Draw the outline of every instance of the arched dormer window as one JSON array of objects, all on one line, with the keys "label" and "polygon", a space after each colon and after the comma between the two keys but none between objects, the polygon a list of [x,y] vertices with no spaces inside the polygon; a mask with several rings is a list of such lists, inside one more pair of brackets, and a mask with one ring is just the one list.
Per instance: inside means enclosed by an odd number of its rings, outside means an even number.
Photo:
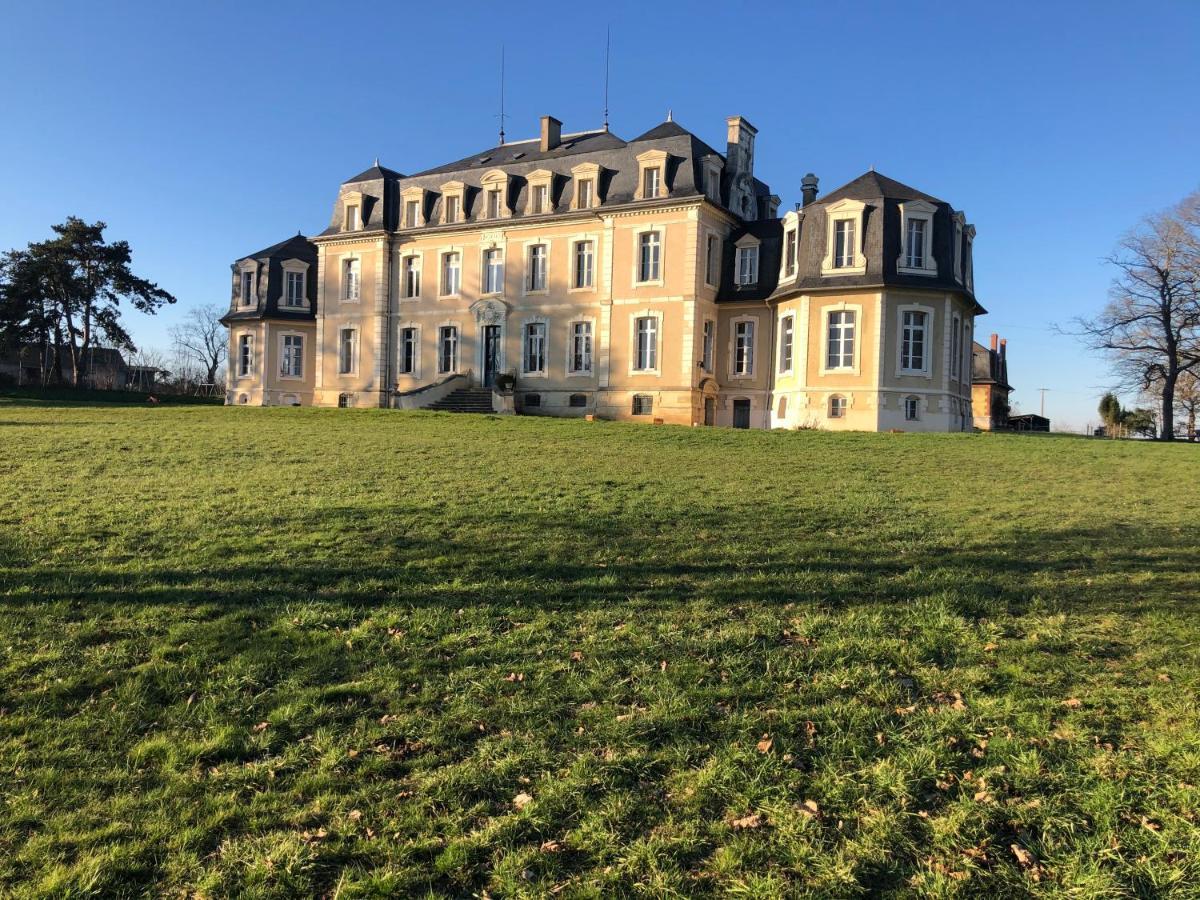
[{"label": "arched dormer window", "polygon": [[752,287],[757,285],[759,280],[758,274],[759,270],[760,241],[752,235],[744,235],[735,242],[735,283],[737,287]]},{"label": "arched dormer window", "polygon": [[636,157],[639,167],[638,185],[635,194],[634,200],[644,200],[665,197],[670,193],[666,180],[668,155],[664,150],[647,150]]},{"label": "arched dormer window", "polygon": [[937,264],[932,253],[935,205],[922,200],[900,202],[899,207],[901,219],[901,253],[897,260],[897,272],[905,274],[937,276]]},{"label": "arched dormer window", "polygon": [[545,215],[554,211],[553,184],[554,176],[552,172],[542,169],[529,173],[527,177],[528,182],[525,212],[527,216]]},{"label": "arched dormer window", "polygon": [[512,212],[509,199],[510,177],[507,173],[499,169],[493,169],[483,175],[481,181],[484,197],[482,212],[482,218],[493,220],[510,217]]},{"label": "arched dormer window", "polygon": [[863,243],[863,232],[866,204],[860,201],[845,199],[826,207],[826,251],[822,261],[821,274],[827,276],[864,274],[866,270],[866,258],[862,251]]}]

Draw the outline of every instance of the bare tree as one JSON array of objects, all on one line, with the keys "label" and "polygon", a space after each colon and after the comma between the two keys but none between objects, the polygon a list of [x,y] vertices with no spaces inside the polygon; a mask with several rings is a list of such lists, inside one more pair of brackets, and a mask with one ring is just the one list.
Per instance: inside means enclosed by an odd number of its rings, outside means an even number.
[{"label": "bare tree", "polygon": [[226,328],[219,320],[225,311],[220,307],[211,304],[191,309],[183,323],[170,329],[178,356],[202,369],[206,384],[217,384],[227,352],[228,340]]},{"label": "bare tree", "polygon": [[1196,193],[1169,211],[1151,216],[1122,240],[1116,253],[1107,260],[1118,269],[1107,305],[1096,319],[1077,319],[1078,333],[1089,346],[1110,356],[1125,387],[1142,392],[1154,387],[1160,410],[1160,440],[1174,440],[1175,389],[1181,374],[1200,369],[1200,193]]},{"label": "bare tree", "polygon": [[1177,410],[1186,423],[1184,430],[1187,440],[1192,441],[1197,440],[1197,415],[1200,411],[1200,371],[1188,371],[1181,374],[1176,384],[1175,399]]}]

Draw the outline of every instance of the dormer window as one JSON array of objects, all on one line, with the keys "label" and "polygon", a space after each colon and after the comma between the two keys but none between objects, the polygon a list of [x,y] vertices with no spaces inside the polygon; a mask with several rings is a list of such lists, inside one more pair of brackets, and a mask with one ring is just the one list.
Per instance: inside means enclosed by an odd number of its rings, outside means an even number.
[{"label": "dormer window", "polygon": [[720,204],[720,169],[714,166],[710,166],[705,171],[705,194],[710,201]]},{"label": "dormer window", "polygon": [[581,209],[588,209],[593,206],[594,190],[594,181],[591,179],[583,179],[578,183],[577,192],[576,208]]},{"label": "dormer window", "polygon": [[634,199],[641,200],[653,199],[666,196],[668,187],[665,182],[665,178],[668,155],[664,150],[647,150],[636,157],[639,167],[638,189]]},{"label": "dormer window", "polygon": [[441,185],[441,191],[443,196],[442,217],[442,224],[456,224],[463,220],[464,197],[465,185],[460,181],[454,181]]},{"label": "dormer window", "polygon": [[510,213],[507,198],[509,187],[509,175],[501,169],[493,169],[482,176],[481,182],[485,191],[483,213],[484,218],[494,220],[508,217]]},{"label": "dormer window", "polygon": [[659,196],[661,181],[661,169],[658,167],[649,167],[643,171],[643,199],[649,199]]},{"label": "dormer window", "polygon": [[798,228],[786,230],[784,239],[785,251],[784,271],[785,277],[794,277],[796,273],[798,262]]},{"label": "dormer window", "polygon": [[551,191],[554,175],[548,170],[541,169],[530,173],[526,176],[528,184],[527,196],[525,210],[526,215],[541,215],[552,212],[551,203]]},{"label": "dormer window", "polygon": [[409,228],[415,228],[424,225],[424,212],[425,189],[417,187],[410,187],[401,192],[403,215],[402,227]]},{"label": "dormer window", "polygon": [[902,247],[900,256],[897,260],[897,269],[899,273],[937,276],[937,265],[932,253],[932,235],[936,206],[926,201],[917,200],[900,203]]},{"label": "dormer window", "polygon": [[583,163],[572,168],[571,172],[575,187],[570,196],[571,200],[570,209],[590,209],[600,204],[599,190],[600,168],[596,163]]},{"label": "dormer window", "polygon": [[965,233],[966,241],[964,253],[965,253],[964,270],[965,282],[967,290],[973,292],[974,287],[973,278],[973,241],[977,231],[973,225],[969,224],[965,226]]},{"label": "dormer window", "polygon": [[241,272],[241,283],[240,304],[243,306],[252,306],[256,303],[256,299],[254,285],[255,277],[253,269],[248,269]]},{"label": "dormer window", "polygon": [[501,199],[501,191],[498,189],[489,189],[487,192],[487,201],[486,214],[489,219],[495,219],[500,217]]},{"label": "dormer window", "polygon": [[758,278],[759,246],[756,244],[747,246],[738,246],[736,252],[736,258],[737,285],[742,286],[752,286],[757,284]]},{"label": "dormer window", "polygon": [[308,304],[306,289],[306,279],[308,264],[300,260],[283,260],[281,264],[284,277],[284,289],[282,303],[285,308],[296,309],[302,309],[307,308]]},{"label": "dormer window", "polygon": [[548,185],[536,185],[532,188],[531,201],[531,207],[530,212],[535,215],[542,214],[547,211],[548,201]]},{"label": "dormer window", "polygon": [[444,219],[446,224],[453,224],[458,222],[460,217],[460,198],[456,196],[450,196],[445,199],[445,212]]},{"label": "dormer window", "polygon": [[821,264],[822,276],[864,274],[866,270],[866,258],[862,251],[865,206],[864,202],[846,199],[826,207],[826,251]]},{"label": "dormer window", "polygon": [[954,222],[954,239],[953,256],[954,276],[959,283],[963,283],[963,268],[962,264],[965,217],[962,212],[955,212],[953,216]]},{"label": "dormer window", "polygon": [[345,231],[356,231],[360,229],[360,207],[356,204],[350,204],[345,207]]}]

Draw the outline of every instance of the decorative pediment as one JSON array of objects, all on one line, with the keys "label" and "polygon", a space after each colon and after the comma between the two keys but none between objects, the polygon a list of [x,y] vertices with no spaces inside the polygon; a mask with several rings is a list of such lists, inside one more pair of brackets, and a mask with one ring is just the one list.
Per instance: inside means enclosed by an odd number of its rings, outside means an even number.
[{"label": "decorative pediment", "polygon": [[471,305],[470,309],[479,325],[486,325],[499,324],[505,320],[509,311],[509,306],[501,300],[488,298],[479,300]]}]

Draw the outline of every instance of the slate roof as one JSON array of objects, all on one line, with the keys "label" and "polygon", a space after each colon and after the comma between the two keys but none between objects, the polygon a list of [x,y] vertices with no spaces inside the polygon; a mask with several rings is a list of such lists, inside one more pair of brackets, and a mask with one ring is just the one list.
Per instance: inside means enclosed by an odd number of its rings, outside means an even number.
[{"label": "slate roof", "polygon": [[[230,309],[220,320],[224,323],[267,318],[299,322],[315,320],[317,288],[317,266],[318,256],[316,246],[303,235],[297,234],[261,250],[241,257],[232,265],[233,277]],[[282,306],[280,302],[285,288],[282,261],[296,259],[309,263],[308,276],[305,285],[309,309],[295,309]],[[253,259],[257,264],[258,303],[253,307],[242,307],[237,302],[241,287],[240,283],[241,263]],[[263,266],[266,276],[264,289]]]},{"label": "slate roof", "polygon": [[343,182],[343,184],[355,184],[378,179],[391,178],[400,178],[405,177],[400,173],[380,165],[377,160],[372,167],[357,175]]},{"label": "slate roof", "polygon": [[940,205],[943,201],[875,171],[871,170],[849,182],[817,201],[827,205],[845,199],[865,200],[884,198],[903,201],[921,200]]},{"label": "slate roof", "polygon": [[[749,223],[731,233],[725,241],[722,265],[722,283],[718,296],[718,302],[762,301],[771,297],[777,285],[781,261],[783,227],[781,219],[767,219]],[[759,240],[758,282],[752,285],[736,285],[737,266],[736,261],[737,241],[749,234]]]}]

